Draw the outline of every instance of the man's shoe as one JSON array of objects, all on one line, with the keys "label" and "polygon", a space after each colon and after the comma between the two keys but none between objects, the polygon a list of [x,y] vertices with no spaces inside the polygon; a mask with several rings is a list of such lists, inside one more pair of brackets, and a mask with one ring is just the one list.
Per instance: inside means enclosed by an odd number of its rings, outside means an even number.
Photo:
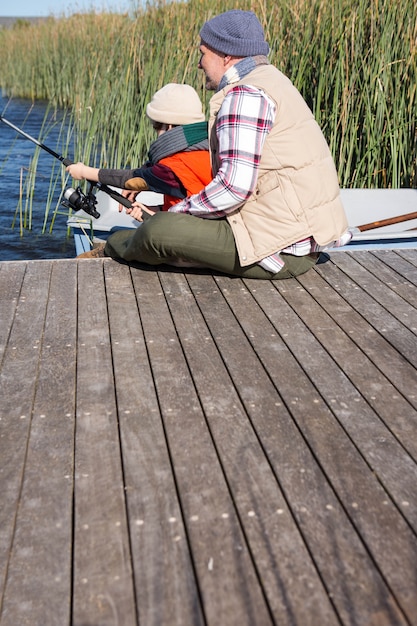
[{"label": "man's shoe", "polygon": [[77,259],[88,258],[100,258],[105,257],[104,251],[105,245],[104,243],[101,243],[92,249],[81,254],[76,257]]}]

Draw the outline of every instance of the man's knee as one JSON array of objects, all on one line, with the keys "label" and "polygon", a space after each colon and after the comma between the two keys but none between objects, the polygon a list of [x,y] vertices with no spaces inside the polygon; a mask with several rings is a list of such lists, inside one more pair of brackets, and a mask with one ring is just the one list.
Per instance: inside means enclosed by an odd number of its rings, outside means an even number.
[{"label": "man's knee", "polygon": [[139,227],[138,238],[141,240],[142,244],[146,244],[152,247],[158,247],[160,243],[164,241],[169,227],[169,223],[174,215],[164,212],[159,212],[142,224],[140,228]]},{"label": "man's knee", "polygon": [[182,241],[183,235],[181,225],[181,216],[165,212],[156,214],[141,225],[130,240],[124,252],[123,258],[128,261],[141,261],[153,265],[163,263],[174,255],[176,256],[174,248],[178,245],[178,241]]},{"label": "man's knee", "polygon": [[[160,212],[144,223],[138,230],[136,246],[140,248],[143,253],[149,254],[160,260],[172,254],[171,247],[177,238],[175,234],[181,227],[178,219],[179,215],[165,212]],[[181,233],[179,238],[181,239]]]}]

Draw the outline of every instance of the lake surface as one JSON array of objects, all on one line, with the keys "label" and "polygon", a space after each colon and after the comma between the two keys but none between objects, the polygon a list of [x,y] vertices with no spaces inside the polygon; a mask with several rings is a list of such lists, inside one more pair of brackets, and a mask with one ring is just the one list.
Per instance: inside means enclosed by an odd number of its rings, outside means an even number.
[{"label": "lake surface", "polygon": [[[75,256],[75,249],[72,234],[68,234],[65,215],[56,215],[52,233],[41,234],[47,202],[51,169],[63,167],[57,159],[42,150],[38,160],[36,182],[32,207],[32,231],[25,230],[21,237],[19,216],[13,229],[12,225],[19,202],[20,179],[22,167],[25,178],[32,157],[35,153],[36,145],[0,121],[0,261],[40,259],[45,258],[66,258]],[[28,100],[16,99],[10,100],[1,96],[0,111],[3,117],[28,134],[38,140],[47,110],[47,104],[42,102],[33,103]],[[61,124],[59,119],[55,125],[48,124],[48,136],[42,136],[42,142],[59,154],[58,140]],[[51,205],[48,226],[59,197],[58,189]],[[67,211],[62,206],[62,212]]]}]

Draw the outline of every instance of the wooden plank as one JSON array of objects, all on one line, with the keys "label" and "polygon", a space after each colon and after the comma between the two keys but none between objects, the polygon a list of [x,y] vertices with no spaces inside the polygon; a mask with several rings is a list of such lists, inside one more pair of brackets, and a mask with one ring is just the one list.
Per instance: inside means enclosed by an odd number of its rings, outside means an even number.
[{"label": "wooden plank", "polygon": [[128,537],[123,478],[118,427],[103,269],[103,264],[113,262],[108,259],[78,260],[78,299],[77,388],[75,445],[74,543],[73,624],[91,624],[129,626],[136,623],[136,611],[132,575],[130,548]]},{"label": "wooden plank", "polygon": [[[182,520],[172,520],[179,528],[178,536],[190,544],[206,624],[218,625],[220,616],[224,624],[240,626],[272,623],[271,619],[227,484],[188,367],[165,301],[165,295],[158,282],[158,274],[151,272],[133,272],[132,276],[136,291],[152,369],[182,513]],[[182,534],[182,527],[186,528],[186,538]]]},{"label": "wooden plank", "polygon": [[416,339],[417,335],[417,309],[411,306],[391,290],[385,288],[384,284],[371,274],[362,266],[355,261],[353,257],[346,253],[333,255],[333,263],[338,267],[343,270],[352,282],[362,289],[354,288],[349,295],[350,304],[367,319],[378,319],[379,331],[416,369],[417,365]]},{"label": "wooden plank", "polygon": [[[353,556],[360,548],[351,537],[351,547],[341,547],[339,558],[352,560],[352,569],[359,575],[375,577],[373,561],[408,618],[416,614],[415,582],[412,574],[417,556],[416,538],[403,516],[407,501],[402,502],[404,511],[399,512],[375,474],[369,471],[368,461],[373,463],[376,455],[388,465],[391,460],[386,456],[385,439],[389,434],[382,424],[379,432],[373,422],[376,417],[342,370],[314,337],[315,327],[322,327],[322,318],[315,321],[311,309],[316,313],[312,296],[295,281],[276,282],[269,288],[267,283],[245,281],[260,306],[297,361],[285,359],[280,355],[280,367],[274,372],[273,363],[274,354],[266,342],[262,346],[262,359],[268,358],[268,369],[277,385],[282,391],[284,398],[314,454],[321,464],[345,511],[357,530],[356,542],[361,537],[372,556],[372,561],[359,570]],[[392,619],[387,599],[390,595],[381,583],[379,591],[373,594],[376,603],[373,610],[380,611],[389,624]],[[403,482],[410,486],[415,467],[408,457],[402,458],[397,448],[397,456],[409,470],[409,475],[398,477],[397,491],[403,489]],[[256,330],[256,307],[251,313],[254,350],[260,352]],[[303,370],[311,381],[310,385],[304,386],[299,372]],[[342,526],[340,520],[329,533],[330,538],[336,527],[340,533]],[[368,597],[358,614],[370,608]],[[312,329],[302,321],[308,313]],[[329,335],[336,329],[334,325],[326,328]],[[297,381],[296,387],[292,390],[289,380]],[[365,456],[368,449],[366,461],[358,452],[357,446]],[[369,430],[374,433],[371,447]],[[389,475],[388,469],[383,476],[388,481]],[[340,573],[335,575],[335,580],[341,580]],[[292,494],[289,501],[297,502]],[[272,289],[280,292],[275,297]],[[337,561],[337,556],[327,558]],[[369,583],[364,582],[364,587],[369,588]],[[311,392],[316,389],[317,397]]]},{"label": "wooden plank", "polygon": [[[414,436],[417,401],[416,386],[417,378],[415,369],[387,342],[379,331],[378,315],[368,321],[351,308],[348,298],[351,291],[351,284],[336,267],[330,274],[328,267],[324,276],[336,290],[323,288],[323,282],[314,272],[299,279],[321,306],[321,311],[313,303],[310,316],[317,315],[321,317],[320,323],[305,317],[306,324],[311,324],[316,336],[333,356],[370,405],[416,461],[417,457],[417,443]],[[337,324],[336,328],[330,328],[332,323],[326,323],[324,311],[327,311]],[[356,343],[356,348],[347,346],[352,342]]]},{"label": "wooden plank", "polygon": [[[349,273],[352,279],[356,281],[366,292],[386,308],[400,321],[408,328],[417,334],[417,288],[409,280],[405,280],[387,267],[387,265],[378,260],[376,256],[369,252],[362,253],[358,252],[342,255],[339,259],[352,269]],[[404,258],[401,267],[408,273],[404,266],[406,262]],[[402,286],[401,292],[394,287]],[[396,255],[399,260],[402,258]]]},{"label": "wooden plank", "polygon": [[[0,491],[2,502],[0,509],[0,588],[3,597],[7,576],[11,548],[13,543],[17,510],[19,505],[26,460],[27,444],[30,431],[34,396],[38,373],[39,352],[43,331],[50,276],[50,263],[27,262],[26,271],[18,300],[15,314],[2,364],[0,383],[1,404],[0,409],[0,455],[1,459],[0,472]],[[14,275],[14,266],[10,265],[7,269],[2,268],[2,272],[11,270]]]},{"label": "wooden plank", "polygon": [[362,264],[367,270],[371,272],[384,284],[385,288],[390,289],[415,308],[417,307],[417,284],[416,267],[407,261],[393,250],[374,251],[371,255],[369,252],[355,252],[354,259]]},{"label": "wooden plank", "polygon": [[[181,511],[154,385],[153,379],[129,268],[125,265],[110,263],[104,266],[115,379],[117,391],[117,403],[120,429],[134,578],[140,623],[149,626],[160,626],[175,624],[200,624],[204,623],[189,547],[181,518]],[[157,308],[150,313],[158,325],[166,323]],[[156,286],[160,294],[160,287],[156,281]]]},{"label": "wooden plank", "polygon": [[[413,495],[417,478],[416,457],[412,458],[404,449],[407,445],[407,437],[413,437],[417,412],[390,384],[372,364],[361,349],[355,345],[348,333],[343,332],[336,323],[332,323],[333,303],[336,299],[337,322],[341,316],[338,307],[344,292],[338,292],[332,300],[329,293],[322,299],[323,282],[316,272],[299,278],[305,289],[295,288],[291,285],[285,288],[285,298],[300,317],[320,344],[331,356],[331,361],[317,345],[315,361],[320,366],[312,378],[321,392],[333,397],[333,389],[337,387],[348,407],[356,406],[353,416],[347,411],[334,411],[362,454],[412,526],[417,530],[417,506]],[[332,369],[332,362],[338,365],[343,375]],[[396,438],[391,429],[397,430],[401,436]],[[410,443],[411,454],[416,451],[415,445]],[[319,304],[312,300],[311,294],[316,295]],[[314,340],[310,340],[309,344],[314,350]],[[352,328],[354,321],[350,321],[348,329]],[[367,331],[363,328],[363,335],[368,335]]]},{"label": "wooden plank", "polygon": [[[52,267],[52,271],[43,337],[39,346],[39,372],[36,387],[24,475],[12,552],[9,563],[6,591],[3,604],[2,626],[28,625],[33,626],[48,626],[70,624],[72,560],[73,435],[75,411],[76,288],[76,265],[73,260],[55,262],[38,262]],[[30,326],[32,320],[25,318]]]},{"label": "wooden plank", "polygon": [[[350,337],[356,342],[369,358],[408,401],[413,407],[417,409],[416,382],[416,369],[408,360],[409,347],[405,346],[407,353],[404,357],[401,351],[402,342],[397,346],[391,342],[384,320],[391,314],[385,308],[378,305],[343,272],[339,270],[337,265],[332,262],[322,266],[318,266],[318,271],[332,289],[328,289],[324,284],[321,291],[315,290],[315,297],[319,298],[321,294],[330,299],[334,318]],[[379,397],[373,392],[372,402],[376,401]],[[362,375],[367,379],[367,374],[363,370]],[[371,305],[373,308],[371,313],[368,309]],[[411,349],[415,341],[412,337]],[[379,393],[379,389],[370,390]],[[341,295],[338,299],[335,292]],[[397,330],[397,322],[393,323]],[[356,367],[361,367],[359,362]]]},{"label": "wooden plank", "polygon": [[2,361],[15,315],[23,279],[26,269],[26,264],[21,262],[0,263],[0,318],[1,322],[0,327],[0,363]]},{"label": "wooden plank", "polygon": [[[417,267],[417,249],[404,249],[402,250],[398,250],[397,252],[399,256],[409,262],[411,266]],[[404,277],[406,277],[412,284],[416,284],[416,277],[415,270],[413,273],[412,267],[407,267],[405,271],[403,269],[401,270]]]},{"label": "wooden plank", "polygon": [[[198,297],[198,301],[217,346],[247,411],[308,548],[339,617],[341,623],[353,623],[360,614],[362,623],[371,623],[377,614],[381,624],[391,625],[407,623],[368,553],[321,467],[322,459],[312,454],[309,441],[305,440],[294,418],[301,416],[306,420],[312,437],[323,439],[328,446],[332,444],[321,424],[325,418],[334,421],[327,407],[306,377],[268,319],[283,300],[270,281],[244,281],[252,286],[254,293],[260,290],[268,310],[264,312],[256,303],[252,294],[235,279],[218,278],[220,292],[209,302],[206,294],[202,292]],[[189,280],[194,293],[201,287],[201,278],[192,276]],[[303,342],[305,331],[295,329],[291,326],[297,342]],[[330,454],[326,447],[325,455]],[[234,322],[235,315],[239,323]],[[333,444],[341,440],[336,438]]]},{"label": "wooden plank", "polygon": [[232,381],[195,300],[200,301],[201,292],[208,293],[207,306],[217,306],[216,295],[218,288],[209,275],[199,279],[199,288],[194,296],[183,275],[161,274],[161,280],[175,326],[223,469],[256,569],[258,577],[264,591],[274,622],[281,625],[300,624],[313,626],[340,623],[289,509],[288,505]]}]

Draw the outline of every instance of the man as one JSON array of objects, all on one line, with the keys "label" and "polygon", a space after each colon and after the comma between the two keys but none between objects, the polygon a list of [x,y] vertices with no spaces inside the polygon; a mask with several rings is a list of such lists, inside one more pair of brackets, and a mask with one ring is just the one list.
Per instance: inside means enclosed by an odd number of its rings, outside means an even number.
[{"label": "man", "polygon": [[120,231],[110,236],[105,247],[105,255],[130,261],[137,261],[156,266],[163,263],[205,267],[232,275],[251,278],[272,279],[288,278],[305,272],[316,263],[320,249],[349,241],[347,222],[341,202],[336,170],[326,141],[304,100],[289,80],[266,60],[269,50],[260,22],[251,11],[232,10],[214,17],[204,24],[200,32],[201,42],[199,67],[205,72],[207,88],[216,92],[210,102],[209,136],[213,179],[203,190],[171,207],[168,213],[158,214],[145,222],[135,233]]}]

